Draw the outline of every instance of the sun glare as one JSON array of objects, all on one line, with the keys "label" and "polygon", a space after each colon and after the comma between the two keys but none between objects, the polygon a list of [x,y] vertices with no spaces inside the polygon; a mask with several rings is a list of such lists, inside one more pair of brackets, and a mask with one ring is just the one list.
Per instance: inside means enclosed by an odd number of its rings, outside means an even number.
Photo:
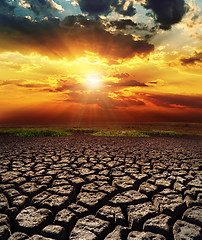
[{"label": "sun glare", "polygon": [[90,75],[92,76],[88,76],[87,79],[87,84],[88,88],[93,90],[98,89],[101,87],[101,77],[99,76],[94,75],[96,76],[94,76]]},{"label": "sun glare", "polygon": [[93,85],[99,83],[99,79],[95,77],[91,77],[87,80],[89,80],[89,84],[90,83]]}]

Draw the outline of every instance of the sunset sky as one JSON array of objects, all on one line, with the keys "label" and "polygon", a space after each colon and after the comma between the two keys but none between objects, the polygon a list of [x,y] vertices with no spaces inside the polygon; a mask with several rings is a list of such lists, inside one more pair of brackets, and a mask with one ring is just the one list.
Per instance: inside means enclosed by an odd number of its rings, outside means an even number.
[{"label": "sunset sky", "polygon": [[0,0],[0,124],[18,124],[84,122],[156,122],[160,121],[171,122],[202,122],[202,0],[196,0]]}]

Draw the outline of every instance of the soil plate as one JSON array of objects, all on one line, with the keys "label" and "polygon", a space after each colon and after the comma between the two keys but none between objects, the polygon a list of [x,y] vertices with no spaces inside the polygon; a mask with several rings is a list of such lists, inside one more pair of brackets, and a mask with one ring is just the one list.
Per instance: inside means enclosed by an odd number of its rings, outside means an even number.
[{"label": "soil plate", "polygon": [[76,133],[70,136],[60,137],[33,137],[27,138],[10,136],[5,134],[0,134],[0,240],[54,240],[136,240],[151,239],[156,240],[175,239],[196,240],[202,239],[202,174],[201,170],[202,156],[202,136],[185,136],[181,137],[161,136],[155,136],[147,138],[125,137],[99,137]]}]

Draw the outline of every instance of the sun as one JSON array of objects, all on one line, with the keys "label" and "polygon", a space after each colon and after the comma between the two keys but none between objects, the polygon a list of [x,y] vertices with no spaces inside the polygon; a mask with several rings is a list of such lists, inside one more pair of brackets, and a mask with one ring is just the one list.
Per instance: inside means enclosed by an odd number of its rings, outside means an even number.
[{"label": "sun", "polygon": [[87,87],[92,90],[95,90],[101,88],[102,83],[101,78],[100,76],[96,75],[89,75],[91,76],[87,76]]},{"label": "sun", "polygon": [[99,77],[89,77],[89,79],[88,80],[90,84],[95,85],[99,83],[100,79],[97,78]]}]

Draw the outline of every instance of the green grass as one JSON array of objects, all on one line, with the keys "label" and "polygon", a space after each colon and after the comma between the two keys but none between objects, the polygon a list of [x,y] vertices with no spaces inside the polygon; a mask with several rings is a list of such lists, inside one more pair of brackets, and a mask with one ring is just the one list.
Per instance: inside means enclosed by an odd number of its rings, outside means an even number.
[{"label": "green grass", "polygon": [[0,132],[4,133],[13,134],[16,136],[23,137],[32,137],[39,136],[37,137],[52,136],[63,136],[70,135],[70,133],[65,131],[66,130],[56,129],[50,129],[34,128],[26,129],[22,128],[24,129],[17,129],[1,130]]},{"label": "green grass", "polygon": [[39,136],[37,137],[52,136],[66,136],[71,135],[71,134],[76,132],[81,133],[90,134],[94,136],[120,136],[141,137],[148,137],[152,135],[176,136],[182,135],[183,134],[173,131],[153,130],[128,130],[108,129],[101,129],[81,128],[76,128],[60,129],[40,128],[20,128],[22,129],[18,129],[0,130],[1,134],[2,133],[14,134],[15,136],[26,137],[32,137]]},{"label": "green grass", "polygon": [[97,136],[122,136],[139,137],[148,137],[152,135],[157,135],[172,136],[176,136],[181,135],[181,134],[174,131],[170,131],[154,130],[118,130],[112,129],[110,130],[99,130],[93,133],[92,134],[92,135]]},{"label": "green grass", "polygon": [[89,128],[70,128],[63,130],[66,132],[73,133],[77,132],[78,133],[93,133],[97,132],[97,130]]},{"label": "green grass", "polygon": [[154,135],[169,136],[178,136],[186,134],[184,132],[184,134],[179,132],[173,131],[157,130],[141,130],[138,132],[144,133],[146,133],[144,134],[151,136],[149,135]]},{"label": "green grass", "polygon": [[103,130],[99,130],[93,133],[92,134],[92,135],[97,136],[123,136],[140,137],[148,137],[148,135],[144,133],[134,130],[123,130],[109,129],[111,130],[101,129]]}]

